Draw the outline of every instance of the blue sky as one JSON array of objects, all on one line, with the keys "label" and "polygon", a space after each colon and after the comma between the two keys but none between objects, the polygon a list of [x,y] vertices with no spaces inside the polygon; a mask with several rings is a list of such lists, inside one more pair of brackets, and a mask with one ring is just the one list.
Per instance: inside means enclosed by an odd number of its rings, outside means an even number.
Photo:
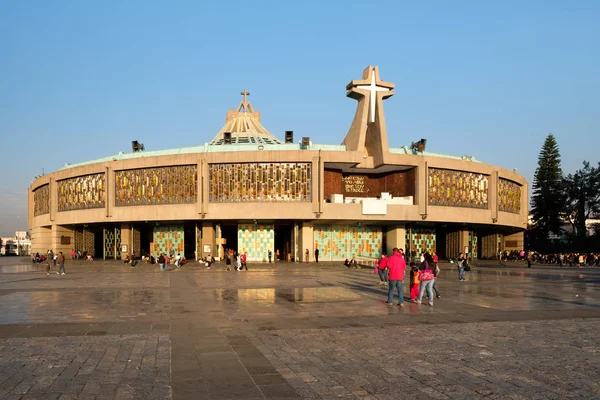
[{"label": "blue sky", "polygon": [[248,88],[253,106],[261,111],[263,125],[281,139],[285,130],[294,130],[296,137],[310,136],[314,142],[340,144],[349,128],[355,109],[355,101],[345,97],[345,84],[359,78],[366,65],[379,65],[382,79],[396,83],[395,96],[384,102],[390,147],[398,147],[426,137],[430,151],[459,155],[470,154],[482,161],[521,172],[531,183],[540,147],[549,131],[558,138],[565,172],[573,172],[585,160],[598,162],[600,111],[600,44],[600,1],[511,1],[493,2],[471,1],[304,1],[300,2],[264,1],[199,2],[195,1],[1,1],[0,10],[0,133],[4,172],[0,182],[0,235],[14,234],[19,216],[21,230],[26,227],[26,191],[35,175],[60,169],[66,162],[79,162],[130,150],[130,140],[139,140],[150,150],[200,145],[208,141],[222,128],[227,110],[239,104],[241,89]]}]

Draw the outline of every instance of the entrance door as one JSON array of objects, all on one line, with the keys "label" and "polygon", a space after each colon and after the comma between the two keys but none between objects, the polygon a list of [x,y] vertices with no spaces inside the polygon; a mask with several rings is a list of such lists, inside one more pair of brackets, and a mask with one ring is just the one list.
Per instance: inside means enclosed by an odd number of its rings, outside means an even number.
[{"label": "entrance door", "polygon": [[294,225],[292,224],[276,224],[274,228],[274,243],[273,258],[276,258],[277,251],[279,251],[279,261],[291,261],[293,254],[292,241]]}]

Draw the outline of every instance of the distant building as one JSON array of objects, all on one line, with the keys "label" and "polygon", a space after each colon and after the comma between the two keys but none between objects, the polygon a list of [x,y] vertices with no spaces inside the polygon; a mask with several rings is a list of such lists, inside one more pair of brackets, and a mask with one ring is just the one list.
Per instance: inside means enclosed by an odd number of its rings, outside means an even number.
[{"label": "distant building", "polygon": [[30,254],[31,245],[31,241],[27,232],[16,232],[14,237],[0,237],[1,246],[0,251],[0,255],[5,255],[24,256]]},{"label": "distant building", "polygon": [[523,232],[527,225],[528,187],[526,180],[515,171],[482,163],[471,156],[453,156],[427,152],[425,138],[412,143],[395,131],[392,138],[408,145],[389,148],[383,101],[393,95],[394,84],[380,80],[378,68],[368,66],[360,80],[353,80],[347,86],[347,96],[358,101],[356,113],[342,144],[317,144],[314,137],[294,138],[293,132],[286,132],[283,140],[274,136],[261,124],[261,113],[253,108],[245,91],[238,107],[227,112],[225,124],[212,141],[200,146],[144,152],[142,143],[132,142],[133,152],[75,164],[67,164],[64,168],[36,179],[29,188],[28,210],[33,252],[81,250],[103,259],[121,259],[131,254],[179,253],[189,258],[211,255],[220,258],[226,248],[246,253],[251,261],[265,261],[269,251],[285,260],[304,261],[307,253],[311,262],[317,248],[320,260],[335,261],[355,257],[375,258],[396,248],[436,251],[442,259],[466,251],[473,257],[496,257],[498,250],[523,250]]}]

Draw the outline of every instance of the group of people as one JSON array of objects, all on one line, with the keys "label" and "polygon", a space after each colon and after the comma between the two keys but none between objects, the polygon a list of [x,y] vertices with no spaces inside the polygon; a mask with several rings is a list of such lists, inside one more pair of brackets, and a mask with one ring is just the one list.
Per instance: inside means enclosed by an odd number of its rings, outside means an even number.
[{"label": "group of people", "polygon": [[529,267],[532,263],[558,265],[562,267],[564,266],[575,267],[596,267],[600,266],[600,254],[591,252],[587,253],[564,253],[542,254],[531,250],[524,255]]},{"label": "group of people", "polygon": [[[435,253],[423,252],[420,258],[420,262],[410,261],[409,264],[410,270],[409,275],[410,281],[409,285],[410,295],[410,300],[418,304],[422,303],[425,292],[427,295],[427,301],[429,306],[433,306],[434,299],[440,299],[441,295],[436,282],[440,273],[440,269],[438,263],[439,259]],[[394,292],[397,291],[398,295],[398,307],[404,307],[403,283],[406,267],[405,255],[402,249],[394,248],[393,253],[389,258],[384,253],[378,261],[374,271],[379,274],[379,285],[388,285],[388,295],[386,305],[393,305]],[[459,281],[465,281],[465,272],[470,271],[470,267],[468,263],[468,256],[462,252],[456,260]],[[416,256],[411,255],[410,259],[415,260]]]},{"label": "group of people", "polygon": [[[241,271],[244,269],[248,272],[247,261],[247,256],[246,252],[240,254],[231,249],[225,249],[224,255],[224,259],[226,266],[226,271],[232,271],[232,264],[235,260],[235,271]],[[269,262],[272,262],[270,257],[271,253],[269,249]]]},{"label": "group of people", "polygon": [[62,251],[55,253],[50,249],[49,249],[46,256],[37,252],[32,258],[33,263],[40,263],[46,261],[46,269],[47,275],[50,275],[51,267],[50,262],[55,269],[58,264],[59,269],[55,274],[61,275],[65,275],[65,257]]}]

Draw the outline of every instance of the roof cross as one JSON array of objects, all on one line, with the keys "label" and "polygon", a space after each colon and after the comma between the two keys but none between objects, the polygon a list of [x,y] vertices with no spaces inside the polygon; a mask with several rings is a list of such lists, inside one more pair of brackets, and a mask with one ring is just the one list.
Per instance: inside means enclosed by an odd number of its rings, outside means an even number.
[{"label": "roof cross", "polygon": [[243,105],[245,110],[247,111],[247,104],[248,106],[247,96],[251,95],[249,94],[251,93],[246,91],[248,90],[244,89],[244,91],[239,94],[243,95]]}]

